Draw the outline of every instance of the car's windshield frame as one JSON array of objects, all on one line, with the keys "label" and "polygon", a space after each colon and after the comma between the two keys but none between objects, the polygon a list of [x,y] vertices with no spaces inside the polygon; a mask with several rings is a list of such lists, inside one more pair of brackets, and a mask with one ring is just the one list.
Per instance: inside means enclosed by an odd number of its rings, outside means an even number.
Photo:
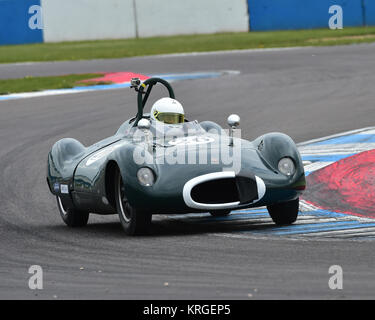
[{"label": "car's windshield frame", "polygon": [[145,134],[147,134],[147,139],[154,142],[158,144],[167,145],[174,145],[168,143],[178,138],[186,137],[191,136],[199,136],[205,134],[206,132],[197,120],[191,121],[187,121],[183,123],[173,124],[166,124],[156,120],[149,119],[151,125],[149,130],[142,130],[137,127],[130,127],[125,134],[128,137],[132,137],[136,140],[145,140]]}]

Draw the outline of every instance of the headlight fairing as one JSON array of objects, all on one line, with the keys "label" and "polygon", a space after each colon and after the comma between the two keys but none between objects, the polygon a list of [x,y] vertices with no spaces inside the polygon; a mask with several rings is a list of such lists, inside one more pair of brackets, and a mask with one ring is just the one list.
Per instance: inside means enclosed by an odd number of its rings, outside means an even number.
[{"label": "headlight fairing", "polygon": [[278,163],[278,170],[283,174],[289,177],[293,175],[296,171],[295,165],[293,160],[292,159],[288,157],[283,157],[285,158],[281,158]]},{"label": "headlight fairing", "polygon": [[141,167],[137,172],[137,178],[139,183],[143,186],[151,186],[154,184],[155,180],[155,175],[153,171],[150,168],[146,167]]}]

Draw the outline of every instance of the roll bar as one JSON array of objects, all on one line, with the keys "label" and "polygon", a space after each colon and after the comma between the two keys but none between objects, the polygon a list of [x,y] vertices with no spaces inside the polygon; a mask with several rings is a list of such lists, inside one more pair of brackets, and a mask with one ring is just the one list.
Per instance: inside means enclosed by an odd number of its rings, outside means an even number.
[{"label": "roll bar", "polygon": [[[138,109],[135,122],[134,121],[134,126],[138,125],[139,120],[141,120],[143,116],[143,111],[146,103],[153,87],[155,84],[159,83],[163,84],[167,89],[169,93],[170,98],[174,99],[175,95],[173,90],[170,84],[166,80],[159,78],[150,78],[146,80],[141,84],[139,79],[132,79],[131,84],[131,88],[135,88],[135,89],[138,93],[137,99]],[[145,91],[146,87],[148,89]]]}]

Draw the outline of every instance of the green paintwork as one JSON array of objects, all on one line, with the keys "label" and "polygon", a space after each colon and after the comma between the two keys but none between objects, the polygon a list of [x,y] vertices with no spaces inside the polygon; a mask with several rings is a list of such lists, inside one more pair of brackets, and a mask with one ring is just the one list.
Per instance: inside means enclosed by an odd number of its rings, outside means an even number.
[{"label": "green paintwork", "polygon": [[[115,213],[113,168],[116,166],[120,171],[124,182],[126,195],[130,204],[136,208],[148,210],[153,213],[179,213],[204,211],[190,208],[185,204],[182,194],[183,187],[187,181],[198,176],[214,172],[220,172],[229,168],[221,161],[207,164],[168,164],[163,157],[158,157],[165,163],[153,163],[146,165],[135,163],[133,156],[142,149],[148,157],[152,157],[162,148],[167,154],[175,152],[178,147],[174,145],[160,146],[133,139],[140,131],[135,124],[143,117],[149,118],[149,115],[142,113],[150,91],[149,87],[142,101],[143,87],[138,93],[138,113],[135,117],[125,122],[118,130],[115,135],[86,148],[78,141],[70,138],[61,140],[55,143],[48,155],[47,180],[51,192],[61,197],[65,207],[73,206],[78,209],[101,214],[108,214]],[[234,137],[234,146],[241,146],[240,152],[236,152],[233,157],[240,165],[239,176],[255,175],[261,178],[266,186],[266,193],[261,200],[253,204],[242,204],[233,209],[267,205],[296,199],[305,185],[305,176],[301,158],[295,144],[291,138],[281,133],[270,133],[257,138],[252,142]],[[229,137],[223,133],[212,133],[204,131],[200,133],[203,138],[210,139],[208,157],[214,156],[216,150],[229,145]],[[145,166],[153,170],[156,176],[155,183],[149,187],[142,186],[138,181],[136,174],[139,168]],[[296,173],[289,178],[277,171],[278,161],[283,157],[291,157],[296,165]],[[220,129],[217,124],[208,121],[200,124],[193,122],[187,122],[186,126]],[[150,79],[145,82],[152,86],[159,82],[170,87],[166,81],[158,79]],[[62,193],[63,189],[61,185],[68,186],[68,193]],[[196,152],[198,158],[204,151],[199,148]],[[196,146],[185,146],[187,152]],[[175,97],[172,88],[169,89],[170,96]]]}]

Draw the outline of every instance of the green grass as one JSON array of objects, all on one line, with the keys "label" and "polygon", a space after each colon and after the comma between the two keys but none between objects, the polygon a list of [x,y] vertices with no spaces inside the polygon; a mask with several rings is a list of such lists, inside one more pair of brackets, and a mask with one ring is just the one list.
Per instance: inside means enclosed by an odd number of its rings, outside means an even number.
[{"label": "green grass", "polygon": [[[79,42],[50,43],[22,45],[0,46],[0,63],[8,63],[36,61],[50,61],[116,58],[159,54],[191,52],[260,48],[339,45],[356,43],[375,42],[375,27],[358,27],[339,30],[320,29],[310,30],[259,32],[233,33],[227,33],[208,35],[195,35],[117,40],[87,41]],[[0,80],[0,94],[37,91],[49,89],[70,88],[78,85],[77,81],[98,77],[101,74],[81,74],[50,77],[28,77],[17,79]]]},{"label": "green grass", "polygon": [[283,31],[257,32],[227,33],[208,35],[197,35],[162,37],[135,39],[91,41],[55,43],[29,44],[24,45],[0,46],[0,63],[6,63],[32,61],[84,60],[82,59],[115,58],[160,54],[239,49],[302,46],[308,46],[337,45],[375,41],[375,27],[358,27],[354,28],[346,28],[342,30],[317,29],[311,30]]},{"label": "green grass", "polygon": [[90,83],[77,83],[77,81],[83,80],[90,79],[101,76],[101,74],[80,74],[76,75],[53,76],[43,77],[28,77],[17,79],[12,79],[0,80],[0,95],[12,93],[26,92],[39,91],[41,90],[52,89],[71,88],[75,86],[83,86],[92,84]]}]

